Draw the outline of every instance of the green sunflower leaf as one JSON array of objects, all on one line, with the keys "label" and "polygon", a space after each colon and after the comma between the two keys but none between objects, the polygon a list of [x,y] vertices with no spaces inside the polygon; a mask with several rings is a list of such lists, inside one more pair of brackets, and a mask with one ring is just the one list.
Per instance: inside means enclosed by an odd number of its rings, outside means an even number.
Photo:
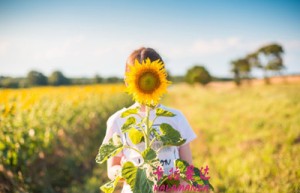
[{"label": "green sunflower leaf", "polygon": [[153,132],[157,139],[162,141],[163,143],[163,145],[175,146],[179,146],[185,143],[186,139],[183,139],[181,136],[180,132],[176,130],[170,125],[166,123],[162,123],[160,126],[160,130],[161,134],[156,133],[158,132]]},{"label": "green sunflower leaf", "polygon": [[153,193],[153,182],[147,178],[146,171],[143,169],[137,167],[131,162],[125,162],[122,169],[122,176],[130,186],[133,193]]},{"label": "green sunflower leaf", "polygon": [[143,156],[145,162],[151,161],[152,160],[156,158],[157,157],[157,153],[151,148],[147,148],[146,150],[142,152],[142,156]]},{"label": "green sunflower leaf", "polygon": [[169,187],[173,187],[173,185],[177,185],[176,186],[180,185],[180,180],[176,180],[172,178],[173,179],[168,179],[170,178],[166,175],[165,175],[159,180],[158,185],[159,186],[164,185]]},{"label": "green sunflower leaf", "polygon": [[136,108],[129,109],[125,111],[121,114],[121,116],[122,118],[126,117],[130,115],[133,115],[138,113],[139,108],[138,107]]},{"label": "green sunflower leaf", "polygon": [[122,132],[125,133],[126,132],[133,127],[136,123],[136,119],[133,117],[129,117],[125,122],[121,128]]},{"label": "green sunflower leaf", "polygon": [[117,176],[115,179],[101,186],[100,189],[105,193],[112,193],[114,190],[118,182],[122,177],[121,176]]},{"label": "green sunflower leaf", "polygon": [[122,144],[120,136],[115,133],[112,138],[111,138],[107,144],[102,144],[99,149],[98,153],[96,157],[96,162],[101,164],[111,157],[112,157],[119,153],[123,148],[123,144]]},{"label": "green sunflower leaf", "polygon": [[143,193],[153,193],[153,189],[154,183],[150,180],[148,178],[145,170],[139,168],[137,171],[136,181],[136,185],[134,191],[132,192]]},{"label": "green sunflower leaf", "polygon": [[169,111],[165,110],[161,108],[157,108],[156,111],[156,116],[172,117],[177,116],[175,114]]},{"label": "green sunflower leaf", "polygon": [[132,128],[128,130],[129,137],[133,144],[135,144],[135,145],[140,143],[142,141],[143,137],[144,137],[142,132],[139,130],[135,128]]},{"label": "green sunflower leaf", "polygon": [[122,177],[126,180],[127,184],[129,184],[132,190],[133,190],[135,186],[136,180],[137,169],[138,169],[132,162],[128,161],[124,163],[122,169]]},{"label": "green sunflower leaf", "polygon": [[194,167],[193,172],[193,181],[188,180],[186,175],[188,166],[189,166],[189,163],[184,160],[178,159],[176,160],[175,161],[175,165],[180,171],[180,177],[184,179],[186,181],[192,185],[196,186],[199,185],[203,186],[204,185],[209,185],[210,189],[214,191],[214,187],[210,184],[209,180],[202,179],[201,176],[202,175],[200,171],[197,167]]}]

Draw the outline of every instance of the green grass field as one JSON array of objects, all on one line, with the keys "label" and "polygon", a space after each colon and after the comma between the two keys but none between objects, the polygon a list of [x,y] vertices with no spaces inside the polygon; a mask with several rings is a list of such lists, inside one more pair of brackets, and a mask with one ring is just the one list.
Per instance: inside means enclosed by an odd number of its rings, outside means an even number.
[{"label": "green grass field", "polygon": [[199,86],[193,87],[185,85],[177,85],[172,87],[168,95],[163,101],[167,105],[179,109],[185,114],[191,125],[198,136],[198,138],[191,143],[194,165],[198,167],[209,165],[211,181],[217,192],[276,192],[280,193],[285,192],[300,192],[300,84],[293,83],[284,85],[280,84],[270,85],[265,85],[247,86],[240,88],[222,88],[222,85],[211,88],[204,88]]}]

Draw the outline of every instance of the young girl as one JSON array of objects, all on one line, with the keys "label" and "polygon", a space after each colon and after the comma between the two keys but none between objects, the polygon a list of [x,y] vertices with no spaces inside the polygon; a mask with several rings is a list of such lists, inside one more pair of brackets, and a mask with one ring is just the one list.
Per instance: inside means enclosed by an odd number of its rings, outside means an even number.
[{"label": "young girl", "polygon": [[[164,173],[168,175],[171,169],[175,172],[174,164],[174,160],[179,158],[185,160],[192,166],[192,159],[190,147],[189,145],[192,140],[196,138],[196,136],[183,114],[179,111],[174,109],[169,108],[161,104],[160,103],[157,107],[167,110],[177,115],[173,117],[158,117],[155,122],[153,126],[155,128],[159,128],[160,123],[167,123],[180,132],[183,139],[186,139],[186,142],[182,145],[178,147],[177,146],[167,147],[159,151],[158,157],[163,168]],[[114,133],[120,135],[123,143],[136,148],[141,151],[144,147],[144,142],[136,145],[132,144],[126,132],[124,135],[121,131],[121,127],[127,119],[125,118],[121,118],[120,114],[129,108],[124,108],[115,113],[108,119],[107,124],[107,129],[105,137],[102,143],[107,143]],[[108,177],[112,180],[120,173],[122,162],[130,161],[137,165],[141,164],[143,161],[142,157],[136,152],[130,149],[123,149],[123,151],[117,155],[107,160],[107,167]],[[143,60],[148,58],[152,61],[159,60],[163,61],[161,57],[154,49],[142,47],[131,54],[127,60],[126,65],[126,72],[130,70],[129,66],[134,64],[134,60],[138,60],[141,64]],[[136,103],[129,107],[130,108],[135,108],[139,105],[139,115],[145,115],[145,106]],[[132,193],[128,184],[125,182],[121,193]],[[152,148],[157,149],[162,145],[159,141],[154,142]],[[150,111],[150,120],[153,120],[155,116],[155,109]],[[140,122],[140,117],[135,116],[136,120]],[[126,76],[125,78],[125,85],[126,83]]]}]

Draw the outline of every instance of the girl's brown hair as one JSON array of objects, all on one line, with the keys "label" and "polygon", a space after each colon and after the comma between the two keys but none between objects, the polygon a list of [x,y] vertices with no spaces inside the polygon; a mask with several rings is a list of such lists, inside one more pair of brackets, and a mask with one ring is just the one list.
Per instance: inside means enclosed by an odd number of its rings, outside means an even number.
[{"label": "girl's brown hair", "polygon": [[150,48],[148,48],[142,47],[138,49],[133,51],[128,58],[126,64],[126,73],[129,69],[129,66],[134,64],[134,63],[136,59],[141,63],[146,59],[148,58],[152,61],[158,60],[158,59],[164,63],[164,62],[161,57],[154,49]]}]

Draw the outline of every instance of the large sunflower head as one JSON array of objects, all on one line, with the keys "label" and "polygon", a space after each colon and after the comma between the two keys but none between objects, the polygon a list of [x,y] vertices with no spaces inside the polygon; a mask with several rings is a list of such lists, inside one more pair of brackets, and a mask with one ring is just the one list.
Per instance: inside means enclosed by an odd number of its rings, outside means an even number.
[{"label": "large sunflower head", "polygon": [[137,60],[135,60],[134,64],[129,66],[129,71],[127,71],[125,75],[126,77],[127,92],[132,95],[134,100],[142,104],[149,105],[154,105],[158,104],[158,103],[161,98],[163,94],[167,92],[167,86],[171,83],[167,79],[167,74],[162,61],[158,60],[152,61],[148,58],[141,63]]}]

